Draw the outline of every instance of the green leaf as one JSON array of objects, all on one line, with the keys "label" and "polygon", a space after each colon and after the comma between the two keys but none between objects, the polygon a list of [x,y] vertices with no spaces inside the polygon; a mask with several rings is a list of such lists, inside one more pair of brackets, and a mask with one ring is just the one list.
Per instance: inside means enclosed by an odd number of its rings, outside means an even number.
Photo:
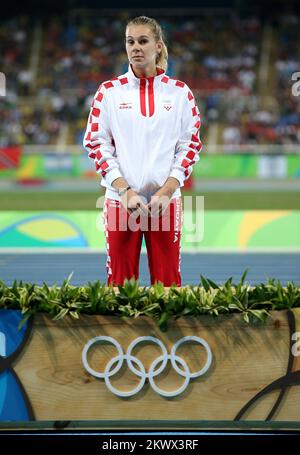
[{"label": "green leaf", "polygon": [[208,291],[210,289],[210,285],[208,281],[204,276],[200,275],[201,281],[202,284],[205,290]]},{"label": "green leaf", "polygon": [[19,330],[25,325],[32,315],[30,313],[26,313],[28,314],[25,314],[23,318],[19,321],[18,327],[18,331]]},{"label": "green leaf", "polygon": [[212,288],[215,289],[219,289],[219,286],[211,280],[209,279],[207,279],[207,281]]},{"label": "green leaf", "polygon": [[64,308],[62,309],[61,309],[59,313],[54,317],[53,316],[53,320],[58,320],[64,317],[69,311],[69,309],[68,308]]},{"label": "green leaf", "polygon": [[249,315],[246,311],[244,314],[243,312],[243,318],[245,322],[249,323]]}]

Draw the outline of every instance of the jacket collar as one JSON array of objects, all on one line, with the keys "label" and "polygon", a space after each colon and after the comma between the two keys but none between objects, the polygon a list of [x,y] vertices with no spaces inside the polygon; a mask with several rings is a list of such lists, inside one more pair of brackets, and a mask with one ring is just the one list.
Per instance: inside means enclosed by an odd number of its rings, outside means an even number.
[{"label": "jacket collar", "polygon": [[[128,70],[128,76],[132,81],[136,83],[140,83],[141,79],[146,79],[144,78],[140,78],[135,75],[132,69],[131,63],[130,65],[129,63]],[[161,80],[162,78],[165,74],[165,70],[164,70],[161,68],[157,67],[157,75],[153,77],[147,78],[148,80],[154,78],[154,81]]]}]

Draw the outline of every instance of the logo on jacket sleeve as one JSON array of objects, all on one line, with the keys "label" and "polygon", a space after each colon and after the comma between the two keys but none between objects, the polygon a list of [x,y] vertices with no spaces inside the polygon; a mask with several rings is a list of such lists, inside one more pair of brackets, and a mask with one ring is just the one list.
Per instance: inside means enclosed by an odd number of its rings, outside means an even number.
[{"label": "logo on jacket sleeve", "polygon": [[132,109],[132,103],[120,103],[119,105],[119,109]]}]

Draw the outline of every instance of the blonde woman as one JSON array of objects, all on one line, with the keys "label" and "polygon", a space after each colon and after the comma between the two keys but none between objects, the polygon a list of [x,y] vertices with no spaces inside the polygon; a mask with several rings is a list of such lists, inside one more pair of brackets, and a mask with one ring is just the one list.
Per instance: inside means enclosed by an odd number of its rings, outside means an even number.
[{"label": "blonde woman", "polygon": [[128,72],[101,84],[93,99],[84,140],[84,146],[95,163],[97,173],[102,176],[101,185],[106,188],[105,202],[103,211],[107,251],[107,283],[117,285],[132,277],[138,279],[140,256],[143,234],[147,250],[151,282],[160,281],[166,286],[181,285],[180,262],[180,246],[182,219],[181,188],[192,171],[193,164],[198,161],[201,144],[199,136],[200,118],[194,96],[188,86],[183,82],[169,78],[166,74],[168,54],[160,25],[152,18],[141,16],[133,19],[126,26],[125,46],[129,62]]}]

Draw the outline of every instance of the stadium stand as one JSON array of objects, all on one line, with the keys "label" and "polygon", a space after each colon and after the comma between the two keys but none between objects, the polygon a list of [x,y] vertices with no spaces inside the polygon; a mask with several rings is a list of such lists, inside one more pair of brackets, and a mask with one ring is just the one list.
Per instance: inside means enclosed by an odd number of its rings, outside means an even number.
[{"label": "stadium stand", "polygon": [[[263,22],[254,15],[242,17],[232,10],[200,10],[197,14],[168,15],[156,16],[163,27],[170,54],[168,70],[169,75],[185,81],[195,93],[200,109],[202,120],[202,137],[208,153],[218,150],[235,151],[246,145],[283,145],[300,144],[300,97],[294,97],[291,92],[291,84],[286,85],[286,78],[299,69],[300,53],[296,38],[299,27],[299,15],[282,15],[271,24]],[[124,25],[128,18],[128,12],[120,12],[108,17],[90,11],[74,10],[63,16],[33,22],[26,16],[0,22],[0,66],[8,81],[7,97],[0,99],[0,146],[32,144],[37,145],[81,145],[91,98],[101,82],[126,71],[127,60],[124,48]]]}]

